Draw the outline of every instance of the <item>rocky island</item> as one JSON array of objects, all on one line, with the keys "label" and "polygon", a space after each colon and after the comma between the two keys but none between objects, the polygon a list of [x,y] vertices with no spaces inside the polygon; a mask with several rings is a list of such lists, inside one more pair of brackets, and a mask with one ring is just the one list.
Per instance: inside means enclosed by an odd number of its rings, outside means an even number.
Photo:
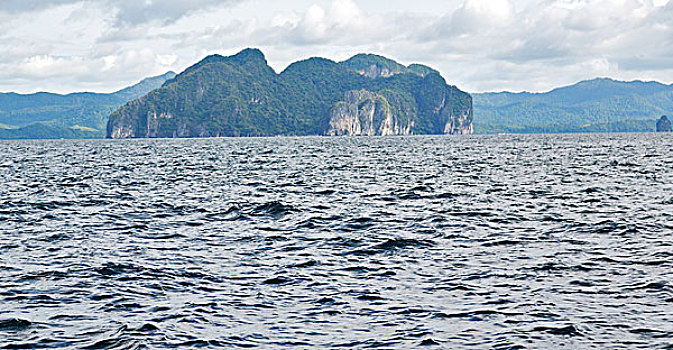
[{"label": "rocky island", "polygon": [[470,95],[447,83],[435,69],[419,64],[405,66],[381,56],[360,54],[341,63],[321,58],[312,58],[294,63],[279,74],[269,66],[262,52],[256,49],[246,49],[233,56],[225,57],[218,55],[209,56],[164,83],[162,87],[126,104],[111,114],[107,127],[107,138],[150,138],[298,135],[352,135],[471,134],[473,130],[472,99]]},{"label": "rocky island", "polygon": [[667,116],[662,116],[657,122],[656,127],[656,131],[659,132],[673,132],[671,122],[668,118]]}]

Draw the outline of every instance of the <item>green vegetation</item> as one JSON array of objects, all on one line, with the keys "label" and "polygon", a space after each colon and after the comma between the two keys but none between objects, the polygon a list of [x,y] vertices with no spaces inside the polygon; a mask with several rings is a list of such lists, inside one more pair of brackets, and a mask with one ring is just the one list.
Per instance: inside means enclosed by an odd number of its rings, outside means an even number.
[{"label": "green vegetation", "polygon": [[341,63],[342,66],[371,78],[385,77],[399,74],[410,73],[422,76],[434,73],[439,74],[436,70],[421,64],[412,64],[407,67],[395,61],[382,56],[371,54],[359,54]]},{"label": "green vegetation", "polygon": [[[108,126],[108,137],[201,137],[226,136],[317,135],[325,134],[329,127],[331,109],[345,98],[347,91],[367,90],[384,96],[391,108],[408,118],[416,118],[414,133],[442,133],[449,119],[467,113],[471,123],[471,97],[453,86],[448,86],[442,77],[432,69],[419,65],[408,68],[380,56],[360,55],[341,63],[321,58],[313,58],[294,63],[278,75],[269,67],[262,53],[255,49],[247,49],[229,58],[215,55],[206,58],[165,83],[163,87],[123,106],[112,114]],[[362,72],[358,67],[385,67],[390,74],[371,76]]]},{"label": "green vegetation", "polygon": [[[48,93],[40,93],[25,95],[13,93],[6,93],[0,94],[0,130],[0,139],[6,138],[15,139],[64,138],[79,138],[104,137],[109,114],[122,105],[145,94],[150,91],[161,86],[166,80],[175,77],[174,73],[170,72],[160,76],[146,79],[135,85],[111,94],[85,93],[78,93],[63,95]],[[5,129],[14,129],[10,131]]]},{"label": "green vegetation", "polygon": [[78,139],[101,138],[100,131],[94,131],[79,129],[52,126],[39,123],[35,123],[24,127],[16,129],[0,129],[0,139]]},{"label": "green vegetation", "polygon": [[93,128],[76,125],[69,127],[74,130],[79,130],[93,132],[98,132],[99,130]]},{"label": "green vegetation", "polygon": [[602,78],[583,82],[570,86],[539,94],[525,93],[496,93],[474,94],[475,133],[523,133],[588,132],[641,132],[654,131],[657,119],[668,111],[673,110],[673,87],[655,82],[622,82]]}]

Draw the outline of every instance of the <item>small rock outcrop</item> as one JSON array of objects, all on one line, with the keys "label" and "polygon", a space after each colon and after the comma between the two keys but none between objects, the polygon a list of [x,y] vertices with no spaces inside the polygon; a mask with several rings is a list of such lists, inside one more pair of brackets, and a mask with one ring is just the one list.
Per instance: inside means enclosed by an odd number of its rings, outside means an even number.
[{"label": "small rock outcrop", "polygon": [[672,125],[671,121],[669,120],[667,116],[662,116],[657,122],[656,127],[656,131],[659,132],[673,132]]}]

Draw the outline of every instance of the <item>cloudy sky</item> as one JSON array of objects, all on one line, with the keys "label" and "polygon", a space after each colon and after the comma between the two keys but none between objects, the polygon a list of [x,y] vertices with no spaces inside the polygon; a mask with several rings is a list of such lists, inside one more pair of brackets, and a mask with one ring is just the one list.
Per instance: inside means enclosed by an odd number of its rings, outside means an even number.
[{"label": "cloudy sky", "polygon": [[469,92],[496,91],[541,91],[599,76],[627,80],[655,80],[673,84],[673,0],[282,0],[0,0],[0,91],[31,92],[114,91],[149,76],[172,70],[179,72],[210,53],[233,54],[246,47],[263,49],[271,66],[280,73],[292,61],[313,56],[342,60],[361,52],[382,54],[405,64],[420,62],[436,67],[448,81]]}]

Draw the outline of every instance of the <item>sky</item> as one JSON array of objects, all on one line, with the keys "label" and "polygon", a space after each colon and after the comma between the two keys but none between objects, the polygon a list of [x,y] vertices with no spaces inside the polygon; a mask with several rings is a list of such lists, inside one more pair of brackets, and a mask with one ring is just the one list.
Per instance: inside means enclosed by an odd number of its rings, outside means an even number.
[{"label": "sky", "polygon": [[342,61],[358,53],[380,54],[404,64],[422,63],[438,69],[447,82],[469,92],[504,91],[543,91],[597,77],[608,77],[620,80],[652,80],[673,84],[673,0],[282,0],[0,0],[0,92],[30,93],[40,91],[63,93],[79,91],[112,92],[151,76],[172,70],[178,73],[210,54],[230,55],[250,46],[261,49],[272,67],[279,73],[295,60],[316,56]]}]

